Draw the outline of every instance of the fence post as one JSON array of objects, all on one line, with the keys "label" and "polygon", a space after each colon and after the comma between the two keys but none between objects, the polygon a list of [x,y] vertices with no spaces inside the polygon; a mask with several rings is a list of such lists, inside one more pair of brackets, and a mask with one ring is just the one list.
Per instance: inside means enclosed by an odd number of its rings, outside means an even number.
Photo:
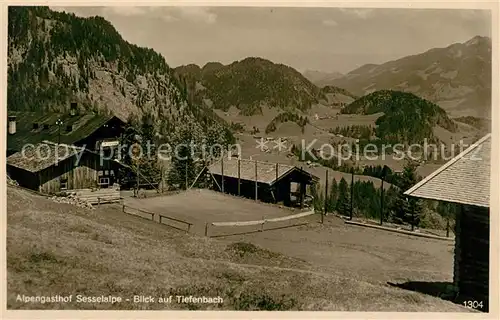
[{"label": "fence post", "polygon": [[205,226],[205,237],[209,236],[208,235],[208,223],[206,223]]},{"label": "fence post", "polygon": [[265,216],[263,216],[262,219],[261,230],[259,231],[263,232],[264,230]]},{"label": "fence post", "polygon": [[242,195],[241,194],[241,185],[240,187],[241,183],[241,179],[240,164],[241,164],[240,162],[240,158],[238,158],[238,186],[238,196]]},{"label": "fence post", "polygon": [[185,190],[189,189],[188,188],[188,168],[187,161],[186,159],[185,166]]},{"label": "fence post", "polygon": [[97,204],[99,207],[100,203],[100,197],[97,197]]},{"label": "fence post", "polygon": [[350,202],[350,220],[354,219],[353,218],[353,200],[354,182],[354,167],[352,168],[351,181],[351,187]]},{"label": "fence post", "polygon": [[222,193],[224,193],[224,155],[222,152],[221,159],[221,185]]},{"label": "fence post", "polygon": [[328,169],[326,169],[326,178],[325,189],[324,206],[324,215],[326,215],[328,210],[327,206],[328,204]]},{"label": "fence post", "polygon": [[257,164],[257,160],[255,160],[255,201],[259,200],[258,199],[258,175]]},{"label": "fence post", "polygon": [[384,207],[384,179],[382,176],[381,183],[381,197],[380,220],[380,225],[384,224],[383,223]]},{"label": "fence post", "polygon": [[125,206],[124,204],[122,208],[123,212],[124,214],[125,212]]},{"label": "fence post", "polygon": [[447,214],[447,220],[446,233],[446,237],[449,237],[450,221],[449,216],[449,211]]},{"label": "fence post", "polygon": [[188,224],[187,233],[191,232],[190,231],[191,224]]}]

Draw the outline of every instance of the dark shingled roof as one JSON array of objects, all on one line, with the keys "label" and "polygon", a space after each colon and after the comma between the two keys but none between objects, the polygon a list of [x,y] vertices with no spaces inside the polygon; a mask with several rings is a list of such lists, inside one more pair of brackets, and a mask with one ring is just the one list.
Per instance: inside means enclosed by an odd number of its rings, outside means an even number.
[{"label": "dark shingled roof", "polygon": [[[73,144],[87,137],[113,118],[113,115],[87,114],[72,116],[68,114],[58,113],[51,113],[43,114],[32,112],[9,112],[8,116],[16,116],[16,134],[7,134],[7,150],[20,151],[25,144],[37,144],[46,141],[58,142],[58,127],[55,122],[60,118],[63,122],[61,129],[60,142],[63,144]],[[72,130],[66,133],[66,127],[72,124]],[[38,129],[33,129],[34,122],[38,124]],[[48,129],[43,128],[45,124],[49,125]]]},{"label": "dark shingled roof", "polygon": [[434,172],[405,192],[406,195],[423,198],[485,207],[489,207],[490,197],[490,168],[491,146],[491,134],[488,134]]},{"label": "dark shingled roof", "polygon": [[[255,167],[257,163],[257,176],[258,182],[270,185],[274,184],[278,180],[292,171],[295,170],[301,171],[304,175],[310,176],[313,181],[320,180],[317,177],[297,167],[289,165],[258,161],[246,159],[240,159],[240,179],[245,180],[255,181]],[[223,159],[224,171],[224,176],[229,177],[238,178],[238,159],[233,158],[231,159]],[[209,172],[215,175],[222,175],[222,165],[220,160],[209,166]],[[276,179],[276,166],[278,169],[278,179]]]},{"label": "dark shingled roof", "polygon": [[31,172],[37,172],[56,164],[75,155],[84,151],[85,149],[63,144],[58,145],[48,141],[43,142],[26,148],[22,151],[13,154],[7,158],[7,165],[19,168]]}]

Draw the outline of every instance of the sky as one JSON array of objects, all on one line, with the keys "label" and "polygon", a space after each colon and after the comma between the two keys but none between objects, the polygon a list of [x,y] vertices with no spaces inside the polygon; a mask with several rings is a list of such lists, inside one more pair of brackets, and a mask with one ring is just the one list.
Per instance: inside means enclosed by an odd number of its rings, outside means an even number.
[{"label": "sky", "polygon": [[72,12],[79,16],[101,16],[112,23],[125,40],[140,46],[152,48],[163,55],[171,67],[193,63],[202,66],[206,63],[215,61],[227,64],[249,57],[260,57],[291,66],[300,71],[311,70],[346,73],[367,63],[382,63],[409,55],[417,54],[436,47],[446,47],[454,43],[466,41],[477,35],[491,37],[491,17],[489,11],[465,9],[430,9],[308,8],[222,7],[148,7],[117,6],[113,7],[50,7],[54,10]]}]

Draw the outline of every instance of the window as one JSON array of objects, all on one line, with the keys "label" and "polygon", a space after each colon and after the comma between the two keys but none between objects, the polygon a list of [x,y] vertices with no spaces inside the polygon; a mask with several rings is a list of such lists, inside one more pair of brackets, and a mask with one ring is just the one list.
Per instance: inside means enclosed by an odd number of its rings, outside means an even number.
[{"label": "window", "polygon": [[106,177],[102,177],[100,178],[99,179],[99,186],[103,188],[105,188],[109,187],[110,181],[110,179]]},{"label": "window", "polygon": [[114,170],[110,170],[110,175],[113,176],[114,176]]},{"label": "window", "polygon": [[67,178],[61,178],[60,181],[60,190],[67,190]]},{"label": "window", "polygon": [[99,171],[98,172],[98,176],[103,176],[104,172],[101,170]]}]

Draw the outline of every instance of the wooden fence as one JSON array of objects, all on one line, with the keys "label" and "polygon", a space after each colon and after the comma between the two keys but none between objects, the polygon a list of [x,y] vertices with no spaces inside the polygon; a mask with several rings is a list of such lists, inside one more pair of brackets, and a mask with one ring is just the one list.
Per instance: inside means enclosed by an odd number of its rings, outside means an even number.
[{"label": "wooden fence", "polygon": [[189,222],[178,219],[161,214],[148,211],[128,206],[122,204],[122,211],[125,213],[140,217],[149,220],[154,221],[161,224],[181,231],[185,231],[186,233],[190,233],[193,224]]}]

